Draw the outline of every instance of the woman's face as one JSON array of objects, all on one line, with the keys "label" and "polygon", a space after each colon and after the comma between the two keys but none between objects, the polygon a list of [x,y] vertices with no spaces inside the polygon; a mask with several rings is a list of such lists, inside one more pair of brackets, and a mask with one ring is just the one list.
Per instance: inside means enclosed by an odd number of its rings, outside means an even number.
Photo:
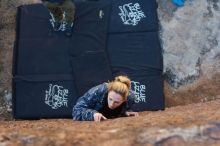
[{"label": "woman's face", "polygon": [[109,91],[108,94],[108,106],[110,109],[114,109],[120,106],[125,100],[123,100],[122,96],[119,94],[113,91]]}]

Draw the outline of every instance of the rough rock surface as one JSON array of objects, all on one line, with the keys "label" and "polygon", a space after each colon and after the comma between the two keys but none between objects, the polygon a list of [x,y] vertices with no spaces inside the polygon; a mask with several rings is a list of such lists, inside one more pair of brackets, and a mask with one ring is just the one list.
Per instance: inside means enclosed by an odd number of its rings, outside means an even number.
[{"label": "rough rock surface", "polygon": [[142,112],[139,117],[133,117],[121,118],[99,122],[85,122],[73,121],[69,119],[49,120],[47,119],[27,121],[0,121],[0,146],[41,146],[45,145],[56,146],[70,146],[74,145],[81,146],[136,146],[207,146],[220,146],[220,100],[208,102],[168,108],[164,111],[150,112]]},{"label": "rough rock surface", "polygon": [[177,8],[173,6],[169,0],[158,0],[160,6],[158,10],[161,26],[161,36],[162,46],[164,50],[164,73],[166,82],[165,91],[167,102],[167,106],[192,103],[193,102],[201,102],[218,98],[220,98],[220,42],[220,0],[187,0],[184,7]]}]

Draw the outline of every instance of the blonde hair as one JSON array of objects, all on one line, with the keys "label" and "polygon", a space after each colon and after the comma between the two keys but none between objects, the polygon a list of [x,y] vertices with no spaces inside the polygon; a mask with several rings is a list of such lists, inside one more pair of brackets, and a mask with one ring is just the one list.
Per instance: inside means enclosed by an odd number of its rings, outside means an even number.
[{"label": "blonde hair", "polygon": [[126,76],[119,76],[115,77],[114,81],[108,83],[108,91],[113,91],[119,94],[123,97],[123,100],[127,100],[127,97],[129,93],[129,91],[131,87],[131,80]]}]

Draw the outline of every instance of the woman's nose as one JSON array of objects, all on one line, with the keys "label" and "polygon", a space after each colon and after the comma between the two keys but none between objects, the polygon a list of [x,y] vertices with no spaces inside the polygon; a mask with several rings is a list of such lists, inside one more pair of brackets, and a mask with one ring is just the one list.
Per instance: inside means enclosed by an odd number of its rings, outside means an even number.
[{"label": "woman's nose", "polygon": [[111,102],[111,106],[114,107],[115,106],[115,102]]}]

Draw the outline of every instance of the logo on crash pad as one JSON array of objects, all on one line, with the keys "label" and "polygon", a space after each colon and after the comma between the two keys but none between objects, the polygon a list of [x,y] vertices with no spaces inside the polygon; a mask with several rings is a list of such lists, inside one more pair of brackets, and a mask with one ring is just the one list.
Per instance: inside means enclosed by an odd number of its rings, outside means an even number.
[{"label": "logo on crash pad", "polygon": [[57,85],[49,84],[49,89],[45,91],[46,95],[45,93],[45,104],[49,105],[52,109],[57,109],[61,107],[68,107],[68,97],[67,99],[68,95],[68,89],[64,89],[64,87],[62,86]]},{"label": "logo on crash pad", "polygon": [[143,102],[146,102],[146,86],[141,84],[139,83],[141,82],[131,81],[132,92],[133,91],[135,95],[135,101],[134,99],[135,103]]},{"label": "logo on crash pad", "polygon": [[146,17],[144,13],[141,9],[140,4],[138,3],[132,4],[134,3],[130,3],[126,4],[122,5],[124,6],[119,6],[120,11],[119,15],[121,18],[123,22],[123,24],[127,25],[136,26],[139,22],[142,19]]},{"label": "logo on crash pad", "polygon": [[[66,31],[68,23],[67,25],[67,22],[66,13],[65,11],[62,15],[62,21],[60,23],[58,28],[55,27],[55,25],[56,21],[54,16],[51,12],[50,14],[51,18],[49,20],[51,24],[55,31]],[[73,23],[71,23],[71,28],[73,25]]]}]

